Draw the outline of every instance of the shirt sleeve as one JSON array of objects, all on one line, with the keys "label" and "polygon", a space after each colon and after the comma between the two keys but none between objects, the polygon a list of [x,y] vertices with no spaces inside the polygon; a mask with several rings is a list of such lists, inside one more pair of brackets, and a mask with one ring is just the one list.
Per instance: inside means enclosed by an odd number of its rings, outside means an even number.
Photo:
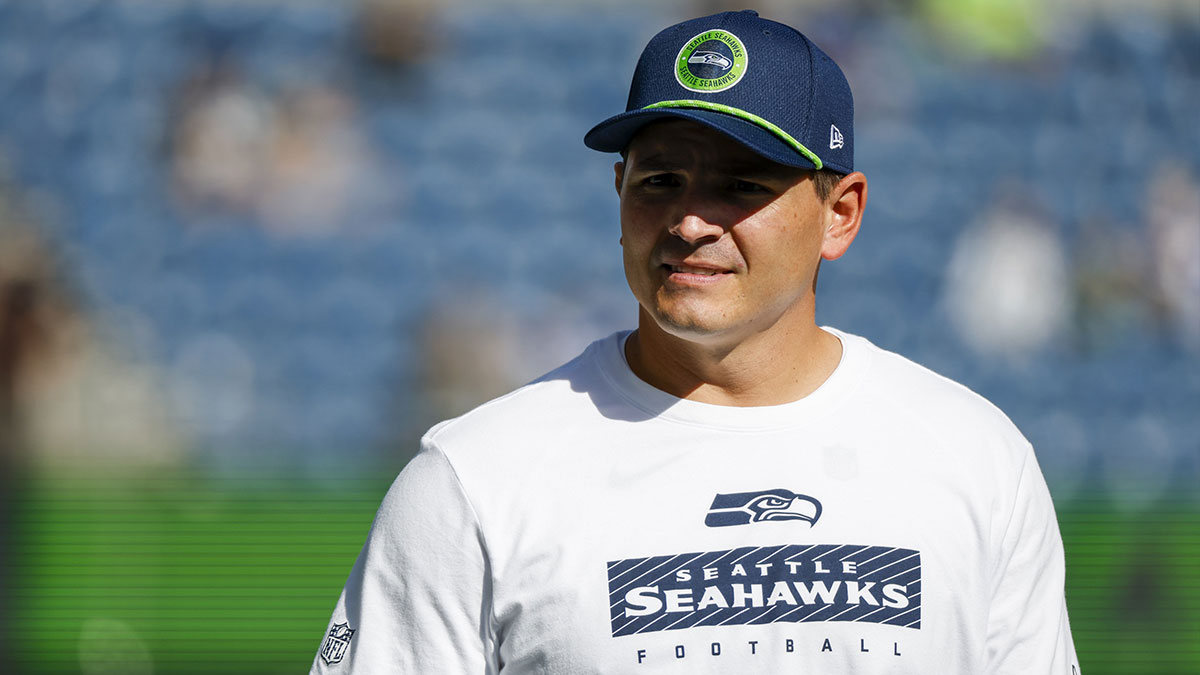
[{"label": "shirt sleeve", "polygon": [[1063,546],[1051,497],[1032,449],[1028,448],[1016,492],[1012,514],[1002,540],[988,621],[986,674],[991,675],[1020,675],[1032,673],[1055,675],[1079,675],[1079,668],[1070,628],[1064,593],[1065,569]]},{"label": "shirt sleeve", "polygon": [[334,611],[310,672],[314,675],[335,675],[456,673],[486,675],[496,672],[493,640],[490,571],[484,540],[474,511],[446,455],[427,439],[420,453],[403,469],[384,499]]}]

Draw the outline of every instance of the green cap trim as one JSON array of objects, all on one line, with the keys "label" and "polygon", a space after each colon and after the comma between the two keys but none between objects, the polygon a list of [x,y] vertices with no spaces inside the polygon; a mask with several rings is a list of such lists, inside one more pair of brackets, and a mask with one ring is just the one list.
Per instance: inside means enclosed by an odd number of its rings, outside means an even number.
[{"label": "green cap trim", "polygon": [[708,110],[726,114],[743,119],[764,128],[783,140],[815,165],[818,170],[823,168],[823,161],[815,154],[781,128],[767,120],[754,114],[731,106],[700,100],[674,100],[655,103],[644,107],[643,110],[666,108],[691,108]]}]

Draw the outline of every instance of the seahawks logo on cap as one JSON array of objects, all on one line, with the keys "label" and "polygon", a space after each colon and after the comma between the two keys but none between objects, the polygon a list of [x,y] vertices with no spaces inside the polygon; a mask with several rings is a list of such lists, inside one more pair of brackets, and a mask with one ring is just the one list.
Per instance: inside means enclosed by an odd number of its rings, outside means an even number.
[{"label": "seahawks logo on cap", "polygon": [[688,64],[714,65],[723,70],[727,70],[731,68],[733,64],[732,60],[717,52],[707,51],[696,51],[688,59]]},{"label": "seahawks logo on cap", "polygon": [[721,29],[714,29],[700,33],[685,43],[678,55],[675,64],[675,75],[679,84],[690,91],[705,93],[713,93],[729,89],[741,80],[747,70],[748,58],[744,45],[736,35]]}]

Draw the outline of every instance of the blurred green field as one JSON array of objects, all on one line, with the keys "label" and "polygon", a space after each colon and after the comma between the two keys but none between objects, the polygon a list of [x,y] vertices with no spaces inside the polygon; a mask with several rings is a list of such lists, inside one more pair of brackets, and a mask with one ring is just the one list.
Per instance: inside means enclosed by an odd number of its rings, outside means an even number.
[{"label": "blurred green field", "polygon": [[[329,480],[254,476],[211,478],[177,471],[134,477],[112,473],[45,474],[28,482],[20,495],[14,553],[17,595],[8,630],[9,652],[0,671],[20,673],[306,673],[338,594],[392,476],[385,474]],[[1101,498],[1058,505],[1068,560],[1068,599],[1081,666],[1087,675],[1200,673],[1200,514],[1195,501],[1165,503],[1148,512],[1122,513]]]}]

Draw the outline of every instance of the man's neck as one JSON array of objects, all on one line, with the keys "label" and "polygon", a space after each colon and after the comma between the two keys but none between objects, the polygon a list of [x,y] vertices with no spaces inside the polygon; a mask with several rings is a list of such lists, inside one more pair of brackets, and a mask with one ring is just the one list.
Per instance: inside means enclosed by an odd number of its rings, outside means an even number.
[{"label": "man's neck", "polygon": [[768,330],[730,344],[695,342],[667,333],[643,313],[639,321],[639,329],[626,341],[625,354],[631,369],[639,378],[657,388],[678,397],[705,403],[740,407],[784,404],[804,398],[822,385],[834,371],[842,358],[841,340],[809,321],[795,327],[774,326]]}]

